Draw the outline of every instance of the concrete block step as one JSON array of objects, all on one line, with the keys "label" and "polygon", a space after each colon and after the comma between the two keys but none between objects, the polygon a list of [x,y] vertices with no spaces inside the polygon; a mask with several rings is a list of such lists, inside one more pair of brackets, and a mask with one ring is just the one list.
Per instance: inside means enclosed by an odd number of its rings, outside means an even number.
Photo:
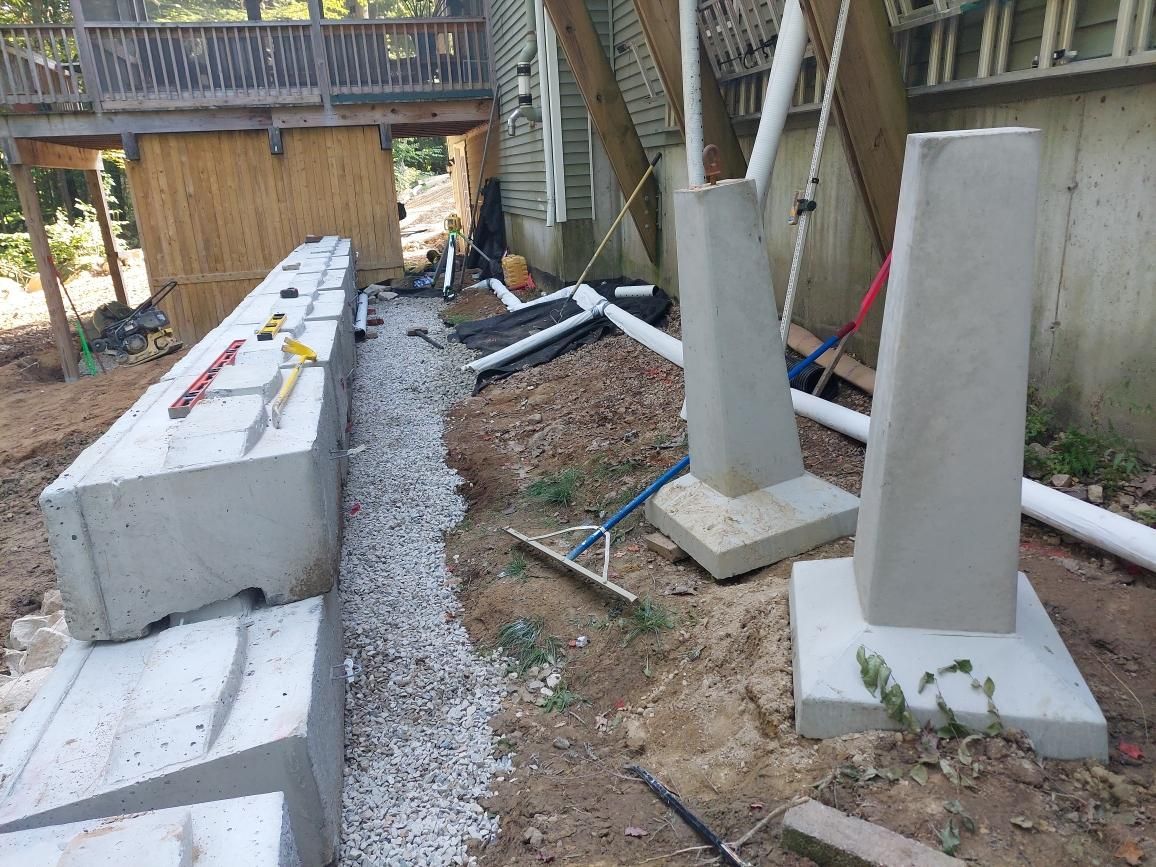
[{"label": "concrete block step", "polygon": [[0,867],[123,867],[146,863],[151,867],[235,867],[302,867],[288,819],[284,796],[279,792],[266,794],[9,833],[0,835]]},{"label": "concrete block step", "polygon": [[[339,836],[344,684],[340,675],[341,635],[336,592],[299,602],[167,628],[136,641],[119,643],[72,642],[43,688],[14,725],[0,747],[0,832],[15,832],[107,818],[133,812],[191,806],[211,801],[281,792],[303,865],[321,867],[334,859]],[[197,810],[222,809],[210,804],[162,821],[177,826],[177,845],[242,826],[244,846],[268,838],[281,827],[270,805],[260,834],[243,808],[240,826],[218,813],[204,812],[201,832]],[[288,864],[286,860],[253,861],[235,856],[221,865]],[[175,855],[166,849],[148,864],[165,867]],[[0,836],[0,864],[4,864],[5,842],[15,838]],[[94,867],[104,860],[59,861]]]}]

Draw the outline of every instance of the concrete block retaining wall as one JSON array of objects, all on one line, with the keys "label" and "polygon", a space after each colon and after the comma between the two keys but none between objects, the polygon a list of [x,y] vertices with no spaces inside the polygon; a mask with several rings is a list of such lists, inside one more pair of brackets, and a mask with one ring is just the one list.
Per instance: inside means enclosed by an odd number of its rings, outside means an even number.
[{"label": "concrete block retaining wall", "polygon": [[285,806],[284,795],[275,793],[83,822],[0,835],[0,867],[121,867],[141,863],[143,857],[151,867],[230,867],[301,867]]},{"label": "concrete block retaining wall", "polygon": [[[330,237],[297,247],[226,319],[187,353],[40,496],[72,640],[0,745],[0,867],[92,867],[128,863],[145,851],[157,867],[186,864],[318,867],[336,862],[340,830],[344,687],[340,618],[335,582],[340,558],[341,490],[353,364],[354,257],[349,240]],[[168,409],[234,341],[245,341],[184,416],[173,418]],[[317,351],[318,360],[303,368],[276,425],[270,406],[299,360],[282,348],[288,336]],[[273,340],[257,340],[257,332],[275,312],[287,317]],[[280,297],[286,287],[299,290],[294,298]]]},{"label": "concrete block retaining wall", "polygon": [[[208,334],[43,493],[41,502],[72,636],[85,640],[121,640],[139,637],[165,616],[219,601],[249,588],[259,588],[271,604],[287,603],[327,591],[335,579],[339,558],[340,484],[345,462],[334,454],[345,448],[349,413],[349,381],[355,358],[352,324],[354,258],[348,240],[331,237],[296,248],[218,327]],[[168,409],[234,340],[244,340],[233,364],[223,369],[202,400],[183,418],[170,418]],[[288,335],[317,351],[319,360],[304,370],[287,403],[279,429],[273,425],[268,406],[298,360],[282,348]],[[286,313],[284,325],[272,340],[258,341],[256,333],[274,313]],[[298,288],[298,298],[280,299],[281,288]]]},{"label": "concrete block retaining wall", "polygon": [[[344,684],[340,674],[341,638],[336,590],[304,601],[163,629],[143,639],[126,642],[72,642],[40,691],[0,746],[0,831],[9,832],[282,791],[294,837],[305,867],[321,867],[334,859],[339,835]],[[0,847],[10,838],[0,833]]]}]

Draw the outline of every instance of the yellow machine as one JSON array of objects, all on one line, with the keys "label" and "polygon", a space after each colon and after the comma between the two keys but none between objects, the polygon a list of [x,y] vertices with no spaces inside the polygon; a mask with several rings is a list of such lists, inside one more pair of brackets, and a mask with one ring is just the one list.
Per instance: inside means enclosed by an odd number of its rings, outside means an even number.
[{"label": "yellow machine", "polygon": [[183,343],[177,340],[170,320],[157,305],[177,287],[176,281],[169,281],[139,306],[133,309],[119,302],[110,302],[100,306],[92,315],[91,328],[93,335],[91,345],[93,352],[114,356],[119,364],[129,365],[142,363],[182,349]]}]

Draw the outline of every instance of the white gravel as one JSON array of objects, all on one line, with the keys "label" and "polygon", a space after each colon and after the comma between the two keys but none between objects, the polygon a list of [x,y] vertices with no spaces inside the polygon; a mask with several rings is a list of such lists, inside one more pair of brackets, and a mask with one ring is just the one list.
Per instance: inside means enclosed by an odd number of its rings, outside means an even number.
[{"label": "white gravel", "polygon": [[[461,478],[446,466],[442,416],[449,404],[469,393],[472,379],[457,370],[471,356],[462,346],[448,344],[439,316],[440,299],[403,298],[379,306],[385,322],[377,339],[360,344],[355,384],[353,444],[368,447],[351,458],[345,497],[346,517],[341,582],[346,653],[363,669],[348,688],[341,867],[467,864],[467,841],[495,836],[499,822],[477,803],[499,765],[492,756],[493,734],[487,721],[498,708],[503,669],[478,655],[456,615],[461,607],[447,584],[443,533],[463,518],[466,506],[456,490]],[[424,326],[446,351],[405,334],[407,327]]]}]

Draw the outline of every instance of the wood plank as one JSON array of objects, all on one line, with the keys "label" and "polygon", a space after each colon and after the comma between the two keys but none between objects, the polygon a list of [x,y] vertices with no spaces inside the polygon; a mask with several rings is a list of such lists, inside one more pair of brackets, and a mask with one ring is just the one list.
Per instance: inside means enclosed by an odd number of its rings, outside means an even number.
[{"label": "wood plank", "polygon": [[10,169],[16,186],[41,281],[44,298],[48,309],[52,334],[66,383],[79,379],[79,367],[72,340],[72,335],[65,310],[35,187],[30,168],[25,165],[11,165]]},{"label": "wood plank", "polygon": [[[834,111],[854,180],[866,207],[868,218],[881,258],[892,247],[908,124],[907,101],[883,3],[853,3],[850,10],[837,80]],[[827,70],[840,6],[840,0],[801,0],[812,45],[822,69]]]},{"label": "wood plank", "polygon": [[103,164],[100,149],[85,148],[29,139],[13,139],[14,161],[27,166],[80,170],[102,170]]},{"label": "wood plank", "polygon": [[[545,6],[550,15],[568,62],[624,195],[628,196],[634,190],[647,169],[649,162],[610,63],[603,52],[598,34],[585,4],[566,0],[545,0]],[[648,256],[653,263],[658,261],[658,184],[652,174],[631,207],[631,215]]]},{"label": "wood plank", "polygon": [[85,175],[89,201],[95,210],[102,237],[102,241],[116,299],[123,304],[128,304],[119,257],[114,236],[112,231],[111,220],[99,170],[86,170]]},{"label": "wood plank", "polygon": [[[634,0],[634,6],[666,93],[667,101],[678,127],[685,136],[684,102],[678,4],[673,0]],[[724,178],[743,178],[748,165],[733,126],[711,63],[700,43],[700,61],[705,143],[718,145],[721,153]]]},{"label": "wood plank", "polygon": [[141,226],[142,243],[152,285],[176,278],[183,288],[174,295],[170,313],[184,341],[193,341],[215,326],[266,273],[310,232],[337,233],[351,237],[364,257],[358,268],[360,281],[370,268],[376,276],[400,276],[402,263],[390,153],[381,151],[376,126],[292,130],[285,135],[285,155],[270,155],[265,130],[141,136],[142,159],[128,168]]}]

